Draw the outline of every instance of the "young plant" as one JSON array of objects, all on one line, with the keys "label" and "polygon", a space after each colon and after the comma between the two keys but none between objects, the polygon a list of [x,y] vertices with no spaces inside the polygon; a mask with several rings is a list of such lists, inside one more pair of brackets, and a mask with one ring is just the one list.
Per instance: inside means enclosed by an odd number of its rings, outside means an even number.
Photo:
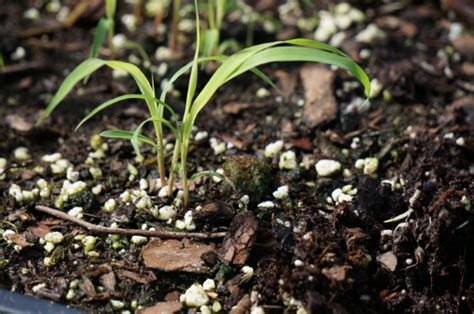
[{"label": "young plant", "polygon": [[115,48],[112,42],[114,35],[114,21],[116,10],[116,0],[105,0],[106,12],[106,16],[100,19],[95,31],[94,36],[93,42],[90,53],[90,58],[96,58],[98,55],[100,47],[102,47],[106,37],[108,38],[108,45],[111,52],[111,57],[114,58],[115,54]]},{"label": "young plant", "polygon": [[[170,108],[154,97],[155,92],[153,85],[148,81],[142,71],[134,65],[123,61],[108,61],[95,58],[90,58],[83,62],[68,75],[38,120],[38,124],[41,124],[71,91],[74,86],[80,81],[88,77],[100,68],[106,66],[116,70],[121,70],[127,72],[135,81],[141,93],[142,94],[129,94],[117,97],[105,102],[97,107],[83,119],[77,127],[79,127],[85,122],[99,112],[113,105],[125,100],[136,99],[144,100],[147,106],[152,119],[156,137],[156,142],[148,139],[143,136],[139,137],[139,141],[147,143],[153,143],[157,151],[157,162],[162,186],[166,183],[165,176],[166,178],[163,149],[163,142],[162,125],[164,121],[163,116],[164,108]],[[125,137],[127,132],[121,134]]]},{"label": "young plant", "polygon": [[[191,132],[198,115],[205,107],[219,88],[234,78],[248,71],[255,71],[258,66],[274,62],[316,62],[334,65],[346,70],[356,77],[363,86],[367,95],[370,91],[370,82],[365,72],[345,54],[341,51],[323,43],[307,39],[293,39],[284,41],[279,41],[257,45],[244,49],[227,58],[221,57],[217,60],[223,62],[195,98],[196,87],[198,78],[197,64],[203,60],[198,58],[198,50],[192,63],[185,66],[186,70],[191,66],[191,71],[184,115],[178,131],[179,135],[176,140],[174,156],[172,162],[177,162],[176,154],[180,153],[181,182],[184,190],[184,203],[189,204],[189,183],[193,178],[188,179],[187,162]],[[160,100],[165,101],[167,89],[166,87]],[[179,75],[172,78],[168,84],[172,84]],[[255,73],[267,81],[260,71]],[[171,171],[178,169],[176,165],[172,164]],[[199,40],[199,30],[196,36]],[[170,189],[173,183],[169,181]]]},{"label": "young plant", "polygon": [[[106,61],[98,59],[90,59],[85,61],[74,70],[64,81],[41,117],[40,122],[53,111],[70,91],[77,82],[85,76],[89,75],[104,65],[113,68],[127,71],[135,80],[142,94],[134,95],[124,95],[105,102],[96,108],[83,119],[79,126],[99,112],[121,101],[131,99],[144,99],[150,112],[150,117],[141,123],[133,132],[121,130],[105,131],[103,136],[130,140],[138,156],[140,157],[139,142],[151,145],[157,149],[158,167],[163,185],[165,181],[165,171],[163,153],[163,140],[162,125],[166,126],[172,130],[176,138],[168,182],[168,193],[172,194],[175,174],[179,174],[184,193],[183,201],[186,206],[189,202],[189,185],[191,181],[200,176],[222,176],[213,172],[207,172],[199,173],[189,176],[188,172],[187,163],[192,129],[199,114],[207,105],[219,88],[241,74],[251,71],[268,83],[272,82],[261,72],[256,68],[262,65],[275,62],[316,62],[334,65],[346,70],[356,77],[363,86],[367,95],[370,95],[370,82],[365,72],[343,52],[328,45],[320,42],[308,39],[295,39],[259,44],[239,51],[228,57],[220,56],[199,58],[199,46],[200,38],[199,19],[196,11],[196,49],[193,61],[187,64],[175,73],[163,90],[159,100],[155,99],[154,89],[142,73],[136,66],[121,61]],[[167,94],[173,83],[191,69],[183,116],[182,119],[174,125],[163,117],[164,110],[168,109],[177,120],[176,115],[165,103]],[[220,65],[202,89],[196,94],[198,78],[198,63],[210,61],[220,61]],[[155,129],[156,141],[140,134],[144,126],[151,122]]]},{"label": "young plant", "polygon": [[216,55],[220,40],[220,33],[225,13],[226,5],[226,0],[208,0],[207,5],[208,14],[207,12],[208,22],[208,29],[203,32],[203,36],[200,44],[203,50],[202,55],[208,57],[206,56]]}]

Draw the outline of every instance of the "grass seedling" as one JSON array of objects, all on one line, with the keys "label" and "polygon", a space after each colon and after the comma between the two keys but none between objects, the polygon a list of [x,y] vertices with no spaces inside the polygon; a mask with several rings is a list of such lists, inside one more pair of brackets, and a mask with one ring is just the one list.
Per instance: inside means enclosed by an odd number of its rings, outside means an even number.
[{"label": "grass seedling", "polygon": [[201,43],[202,55],[207,57],[216,54],[220,40],[220,35],[222,24],[224,18],[226,7],[226,0],[208,0],[207,7],[208,29],[203,32]]},{"label": "grass seedling", "polygon": [[[121,61],[108,61],[96,58],[90,58],[83,62],[68,75],[53,98],[39,118],[38,123],[42,123],[70,92],[75,85],[81,80],[88,77],[100,68],[106,66],[116,70],[121,70],[126,72],[133,77],[141,93],[142,94],[129,94],[117,97],[105,102],[97,107],[82,120],[78,127],[99,112],[113,105],[126,100],[135,99],[144,100],[148,108],[150,115],[153,119],[153,123],[156,137],[156,141],[149,140],[142,136],[138,140],[149,144],[151,142],[157,151],[157,160],[161,183],[163,186],[166,182],[165,177],[166,177],[164,160],[162,127],[164,107],[168,107],[154,97],[155,92],[153,86],[146,78],[142,71],[133,64]],[[122,138],[127,137],[127,132],[123,132]],[[116,138],[119,134],[111,134]],[[129,139],[132,137],[129,133]]]},{"label": "grass seedling", "polygon": [[[184,194],[183,200],[185,205],[189,205],[189,185],[191,181],[201,176],[223,176],[213,172],[202,172],[189,176],[187,165],[190,141],[193,127],[200,112],[205,108],[219,88],[228,83],[234,78],[246,72],[251,71],[268,83],[272,82],[261,72],[257,68],[262,65],[275,62],[318,62],[337,66],[351,73],[363,86],[367,95],[370,95],[370,82],[366,73],[343,52],[328,45],[320,42],[308,39],[294,39],[283,41],[278,41],[252,46],[239,51],[230,56],[199,57],[199,44],[200,36],[199,19],[196,5],[196,49],[193,61],[187,64],[175,73],[164,88],[159,100],[155,99],[155,92],[152,84],[148,82],[142,72],[134,65],[119,61],[106,61],[94,58],[86,60],[81,64],[66,78],[42,115],[40,121],[49,115],[72,89],[79,80],[105,65],[114,69],[125,70],[134,78],[142,94],[125,95],[112,99],[98,106],[82,120],[79,126],[96,114],[112,105],[125,100],[140,99],[146,101],[151,117],[141,123],[134,131],[114,130],[103,132],[103,136],[130,140],[138,156],[140,156],[139,143],[146,143],[156,148],[161,184],[165,183],[165,171],[163,153],[163,138],[162,125],[168,127],[175,135],[176,141],[169,171],[168,190],[171,196],[176,173],[180,176]],[[182,120],[178,121],[176,116],[170,107],[166,105],[166,96],[173,83],[191,69]],[[220,62],[219,66],[204,87],[197,93],[199,63],[211,60]],[[156,140],[151,139],[140,134],[146,123],[152,123],[155,130]],[[165,109],[169,110],[177,123],[174,125],[162,116]]]},{"label": "grass seedling", "polygon": [[116,0],[105,0],[106,12],[106,16],[100,19],[95,31],[92,45],[90,53],[90,58],[95,58],[98,56],[99,50],[102,47],[106,37],[107,37],[108,41],[108,46],[111,52],[111,58],[113,59],[115,56],[115,48],[112,42],[114,35],[115,22],[114,21],[116,10]]}]

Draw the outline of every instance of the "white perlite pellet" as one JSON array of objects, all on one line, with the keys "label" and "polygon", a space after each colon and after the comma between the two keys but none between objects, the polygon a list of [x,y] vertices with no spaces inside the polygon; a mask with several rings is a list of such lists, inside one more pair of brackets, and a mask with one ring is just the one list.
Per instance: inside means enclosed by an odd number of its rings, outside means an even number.
[{"label": "white perlite pellet", "polygon": [[317,172],[319,176],[326,177],[331,176],[335,174],[340,171],[342,167],[340,162],[339,162],[335,160],[326,159],[322,159],[317,162],[315,166]]},{"label": "white perlite pellet", "polygon": [[273,196],[277,199],[283,199],[287,197],[288,197],[289,189],[290,188],[286,185],[282,186],[280,186],[277,190],[273,192]]},{"label": "white perlite pellet", "polygon": [[191,286],[191,287],[187,289],[184,295],[182,295],[182,300],[187,306],[192,307],[200,307],[204,305],[207,305],[209,301],[209,298],[201,285],[197,283],[196,283]]},{"label": "white perlite pellet", "polygon": [[279,164],[279,168],[282,169],[291,170],[297,167],[296,155],[295,154],[293,151],[288,151],[286,152],[285,152],[280,155]]},{"label": "white perlite pellet", "polygon": [[25,161],[30,159],[31,157],[31,155],[29,153],[29,152],[28,148],[24,147],[19,147],[14,150],[14,158],[20,161]]},{"label": "white perlite pellet", "polygon": [[278,154],[281,150],[282,150],[284,142],[280,140],[269,144],[265,147],[264,156],[268,158],[272,158]]}]

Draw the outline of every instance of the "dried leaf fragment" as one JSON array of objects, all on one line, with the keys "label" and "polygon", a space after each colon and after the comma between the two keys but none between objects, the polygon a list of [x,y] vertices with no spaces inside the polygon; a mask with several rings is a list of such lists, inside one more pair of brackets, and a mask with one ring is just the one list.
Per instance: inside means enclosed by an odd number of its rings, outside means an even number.
[{"label": "dried leaf fragment", "polygon": [[162,241],[158,239],[154,239],[143,248],[142,253],[145,265],[150,268],[171,272],[177,271],[181,271],[199,273],[205,273],[207,268],[201,258],[203,254],[215,251],[213,246],[197,242],[193,242],[173,240]]},{"label": "dried leaf fragment", "polygon": [[324,122],[332,120],[336,117],[337,109],[336,99],[333,94],[333,84],[335,73],[325,66],[316,64],[305,64],[300,71],[300,76],[304,87],[306,102],[304,108],[303,120],[306,122],[309,127],[314,127]]}]

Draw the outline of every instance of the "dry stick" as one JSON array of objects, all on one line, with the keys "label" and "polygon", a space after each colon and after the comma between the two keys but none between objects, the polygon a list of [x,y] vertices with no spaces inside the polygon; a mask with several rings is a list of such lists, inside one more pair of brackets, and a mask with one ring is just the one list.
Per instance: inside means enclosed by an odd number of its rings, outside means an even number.
[{"label": "dry stick", "polygon": [[61,22],[54,25],[42,27],[37,27],[23,31],[18,34],[18,37],[23,38],[28,38],[56,32],[65,28],[69,28],[73,26],[82,15],[87,10],[89,6],[89,2],[86,0],[84,0],[77,4],[64,22]]},{"label": "dry stick", "polygon": [[132,235],[138,235],[142,236],[172,239],[194,238],[201,239],[210,239],[223,238],[226,234],[226,232],[205,233],[193,233],[177,232],[162,230],[156,230],[154,231],[148,230],[115,228],[96,225],[75,217],[71,216],[64,212],[46,206],[38,205],[34,208],[38,211],[46,213],[50,215],[76,224],[86,229],[91,232],[99,234],[109,234]]}]

